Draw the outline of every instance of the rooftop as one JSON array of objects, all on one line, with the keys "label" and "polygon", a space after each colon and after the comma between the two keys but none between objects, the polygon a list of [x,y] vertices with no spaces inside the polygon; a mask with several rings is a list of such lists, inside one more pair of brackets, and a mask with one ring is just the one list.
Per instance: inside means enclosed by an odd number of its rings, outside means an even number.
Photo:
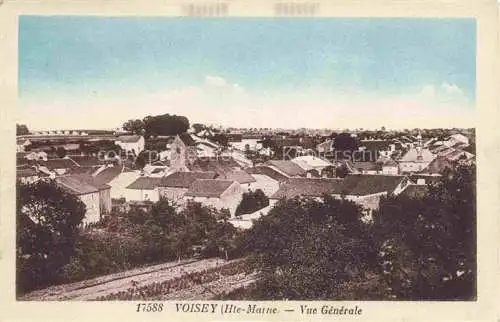
[{"label": "rooftop", "polygon": [[306,173],[306,171],[294,162],[286,160],[270,160],[263,164],[273,167],[290,177],[300,176],[304,176]]},{"label": "rooftop", "polygon": [[198,197],[213,197],[218,198],[235,182],[230,180],[212,179],[197,179],[191,186],[186,193],[185,196]]},{"label": "rooftop", "polygon": [[160,184],[163,188],[164,187],[189,188],[193,182],[199,179],[213,179],[217,176],[215,172],[176,172],[171,174],[166,177],[164,177]]},{"label": "rooftop", "polygon": [[161,177],[140,177],[126,187],[127,189],[144,190],[152,190],[156,188],[160,185],[163,178]]},{"label": "rooftop", "polygon": [[140,140],[142,136],[136,135],[122,135],[124,136],[119,136],[117,139],[117,141],[124,143],[135,143],[139,141]]},{"label": "rooftop", "polygon": [[68,192],[77,195],[81,195],[98,192],[99,190],[98,188],[86,182],[83,178],[74,176],[62,176],[64,177],[59,177],[55,179],[56,183],[62,188]]}]

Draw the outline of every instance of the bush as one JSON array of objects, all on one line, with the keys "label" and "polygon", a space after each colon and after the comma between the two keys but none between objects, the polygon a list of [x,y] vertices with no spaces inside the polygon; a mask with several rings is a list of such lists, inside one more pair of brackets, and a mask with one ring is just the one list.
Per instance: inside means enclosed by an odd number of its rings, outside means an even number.
[{"label": "bush", "polygon": [[235,215],[238,216],[244,214],[248,214],[252,213],[269,205],[269,200],[268,198],[261,189],[257,189],[257,190],[244,193],[241,201],[236,210]]}]

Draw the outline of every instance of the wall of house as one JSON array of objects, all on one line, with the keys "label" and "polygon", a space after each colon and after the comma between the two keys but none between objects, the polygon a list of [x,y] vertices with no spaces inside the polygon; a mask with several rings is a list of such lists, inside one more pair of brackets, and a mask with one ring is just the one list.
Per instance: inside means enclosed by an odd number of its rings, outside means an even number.
[{"label": "wall of house", "polygon": [[235,216],[235,211],[241,200],[243,192],[243,190],[237,182],[234,182],[219,198],[215,197],[186,197],[185,200],[191,200],[202,204],[206,206],[211,206],[217,209],[223,209],[221,208],[229,209],[232,218]]},{"label": "wall of house", "polygon": [[158,188],[157,188],[149,190],[150,189],[125,189],[125,197],[127,201],[150,201],[155,202],[159,201],[159,193]]},{"label": "wall of house", "polygon": [[39,178],[36,174],[35,176],[31,176],[23,177],[20,178],[21,183],[26,184],[30,184],[35,182],[39,180]]},{"label": "wall of house", "polygon": [[114,199],[126,198],[126,187],[136,180],[139,176],[139,172],[133,171],[131,172],[123,172],[121,173],[111,181],[107,184],[111,186],[110,196]]},{"label": "wall of house", "polygon": [[111,199],[110,190],[112,189],[101,189],[99,193],[99,198],[100,210],[101,214],[107,214],[111,212]]},{"label": "wall of house", "polygon": [[244,151],[246,150],[247,144],[249,150],[253,151],[260,150],[258,149],[262,148],[262,144],[257,142],[261,139],[242,139],[242,141],[240,142],[231,142],[231,146],[239,150]]},{"label": "wall of house", "polygon": [[257,181],[250,184],[248,188],[254,191],[258,189],[261,189],[265,194],[265,195],[269,197],[273,195],[279,188],[279,182],[265,175],[256,174],[252,174],[252,176]]},{"label": "wall of house", "polygon": [[405,172],[419,172],[423,170],[428,166],[430,162],[415,162],[411,161],[413,162],[400,162],[399,165],[400,172],[404,173]]},{"label": "wall of house", "polygon": [[100,218],[99,192],[93,192],[95,193],[91,193],[78,196],[81,201],[85,204],[86,208],[86,212],[83,220],[83,224],[99,222]]},{"label": "wall of house", "polygon": [[375,210],[379,208],[379,203],[381,196],[388,195],[385,191],[380,193],[373,194],[362,196],[347,195],[345,198],[361,206],[366,209],[371,210]]},{"label": "wall of house", "polygon": [[244,190],[241,187],[239,183],[235,182],[221,195],[220,202],[221,200],[221,206],[218,208],[226,208],[230,211],[232,218],[234,215],[237,207],[241,201]]},{"label": "wall of house", "polygon": [[184,196],[188,189],[188,188],[167,187],[159,187],[159,193],[160,197],[162,197],[174,202],[178,204],[182,204],[186,202],[185,201]]},{"label": "wall of house", "polygon": [[399,170],[397,166],[383,166],[382,171],[383,174],[392,175],[397,175],[399,172]]}]

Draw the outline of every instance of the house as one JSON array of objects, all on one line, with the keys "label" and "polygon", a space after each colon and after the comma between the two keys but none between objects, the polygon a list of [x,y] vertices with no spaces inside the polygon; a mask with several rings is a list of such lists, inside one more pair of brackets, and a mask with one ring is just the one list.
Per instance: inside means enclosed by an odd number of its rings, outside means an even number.
[{"label": "house", "polygon": [[459,133],[451,135],[447,141],[448,146],[452,146],[456,144],[460,144],[468,146],[470,143],[469,144],[469,140],[465,135]]},{"label": "house", "polygon": [[377,174],[382,173],[382,165],[376,162],[353,162],[349,160],[347,160],[343,162],[346,166],[349,171],[349,173],[356,174]]},{"label": "house", "polygon": [[111,204],[111,186],[106,183],[111,180],[108,180],[107,176],[99,175],[94,176],[87,174],[74,174],[70,177],[76,178],[81,181],[91,185],[97,188],[99,192],[99,204],[100,212],[101,216],[107,214],[111,212],[112,205]]},{"label": "house", "polygon": [[382,174],[389,175],[398,175],[399,173],[399,167],[397,162],[392,159],[386,159],[382,164]]},{"label": "house", "polygon": [[188,171],[188,166],[192,164],[198,157],[196,145],[196,141],[192,138],[190,134],[186,133],[182,133],[170,139],[170,143],[167,144],[167,148],[170,152],[168,159],[170,162],[171,169],[174,171]]},{"label": "house", "polygon": [[69,193],[76,196],[85,204],[86,208],[86,212],[83,221],[84,224],[90,223],[94,223],[99,222],[101,218],[100,203],[100,196],[99,189],[76,177],[70,176],[63,176],[55,179],[56,184]]},{"label": "house", "polygon": [[322,155],[331,155],[334,150],[333,143],[334,145],[334,140],[330,139],[327,139],[327,140],[323,142],[316,145],[316,149],[319,154]]},{"label": "house", "polygon": [[230,143],[232,147],[241,151],[257,151],[263,148],[262,143],[262,141],[261,143],[262,137],[259,135],[240,135],[238,140],[231,140]]},{"label": "house", "polygon": [[281,186],[277,192],[270,197],[270,202],[275,203],[280,199],[285,198],[293,198],[297,196],[303,196],[319,198],[326,194],[336,198],[344,198],[358,204],[370,213],[373,210],[378,209],[380,197],[390,195],[397,195],[406,188],[410,181],[406,176],[396,176],[355,174],[346,176],[344,179],[334,178],[292,178]]},{"label": "house", "polygon": [[29,167],[17,168],[16,170],[16,174],[17,178],[21,183],[26,184],[30,184],[35,182],[39,180],[39,174],[35,167],[31,167],[27,166]]},{"label": "house", "polygon": [[160,200],[159,188],[162,178],[158,177],[139,177],[133,182],[127,186],[124,192],[126,201],[147,201],[156,202]]},{"label": "house", "polygon": [[399,169],[400,173],[413,173],[420,172],[426,168],[437,156],[428,149],[417,146],[411,148],[397,161],[399,165]]},{"label": "house", "polygon": [[185,194],[185,199],[190,201],[199,202],[206,206],[211,206],[217,209],[228,209],[232,217],[234,217],[235,211],[241,200],[244,191],[236,181],[216,179],[197,179],[190,187]]},{"label": "house", "polygon": [[224,172],[219,175],[218,175],[217,179],[222,179],[226,180],[235,181],[239,183],[245,190],[249,189],[252,183],[256,182],[255,178],[253,176],[242,170],[234,170],[232,171]]},{"label": "house", "polygon": [[299,156],[291,160],[293,162],[300,166],[300,167],[306,171],[312,170],[316,170],[320,173],[322,172],[324,168],[334,165],[332,163],[322,158],[312,155],[306,155],[304,156]]},{"label": "house", "polygon": [[124,151],[133,153],[133,154],[137,155],[144,150],[145,145],[145,141],[143,136],[137,135],[123,135],[125,136],[120,136],[115,140],[115,144],[121,147]]},{"label": "house", "polygon": [[159,183],[159,192],[161,197],[164,197],[172,201],[179,203],[183,203],[183,198],[185,194],[194,182],[199,179],[213,179],[218,175],[214,172],[175,172],[163,178]]},{"label": "house", "polygon": [[23,138],[17,138],[16,141],[16,152],[25,152],[27,147],[28,147],[31,145],[31,141],[29,139]]}]

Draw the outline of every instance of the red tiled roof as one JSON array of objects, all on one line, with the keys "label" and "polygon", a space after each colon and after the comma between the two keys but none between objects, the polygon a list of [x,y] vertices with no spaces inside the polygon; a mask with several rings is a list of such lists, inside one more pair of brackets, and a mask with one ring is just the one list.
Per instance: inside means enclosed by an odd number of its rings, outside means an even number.
[{"label": "red tiled roof", "polygon": [[236,170],[234,171],[228,172],[220,175],[217,179],[223,179],[233,181],[235,181],[241,184],[251,183],[256,181],[255,178],[246,172],[242,170]]},{"label": "red tiled roof", "polygon": [[215,172],[176,172],[171,174],[166,177],[162,178],[160,186],[166,187],[189,188],[193,182],[199,179],[213,179],[217,176]]},{"label": "red tiled roof", "polygon": [[124,143],[134,143],[139,141],[141,137],[142,136],[136,135],[126,135],[124,136],[119,136],[116,140]]},{"label": "red tiled roof", "polygon": [[391,193],[399,184],[403,180],[404,176],[374,175],[363,175],[348,175],[345,179],[315,178],[292,178],[282,185],[276,193],[270,198],[274,199],[287,198],[292,198],[299,195],[320,197],[324,194],[340,194],[361,196],[384,192]]},{"label": "red tiled roof", "polygon": [[246,172],[250,174],[260,174],[265,175],[279,182],[284,182],[288,180],[288,177],[267,166],[257,166],[253,168],[249,168],[245,169]]},{"label": "red tiled roof", "polygon": [[357,175],[349,175],[344,178],[344,193],[350,195],[366,195],[384,192],[390,193],[394,191],[394,190],[405,177],[406,176],[382,175],[371,175],[363,174]]},{"label": "red tiled roof", "polygon": [[98,188],[88,183],[82,178],[74,176],[62,176],[64,177],[59,177],[55,179],[56,183],[60,186],[67,191],[72,194],[80,195],[98,192],[99,190]]},{"label": "red tiled roof", "polygon": [[230,180],[210,179],[199,179],[193,182],[193,183],[184,196],[199,197],[219,197],[235,182]]},{"label": "red tiled roof", "polygon": [[128,189],[143,190],[152,190],[156,188],[160,185],[163,178],[161,177],[141,177],[132,182],[129,186],[125,187]]},{"label": "red tiled roof", "polygon": [[277,192],[271,196],[272,199],[291,198],[298,196],[321,196],[324,194],[341,194],[343,185],[343,179],[317,178],[291,178],[281,186]]},{"label": "red tiled roof", "polygon": [[273,166],[274,167],[278,170],[282,172],[290,177],[299,176],[304,176],[307,172],[294,162],[286,160],[270,160],[265,163],[265,165]]}]

